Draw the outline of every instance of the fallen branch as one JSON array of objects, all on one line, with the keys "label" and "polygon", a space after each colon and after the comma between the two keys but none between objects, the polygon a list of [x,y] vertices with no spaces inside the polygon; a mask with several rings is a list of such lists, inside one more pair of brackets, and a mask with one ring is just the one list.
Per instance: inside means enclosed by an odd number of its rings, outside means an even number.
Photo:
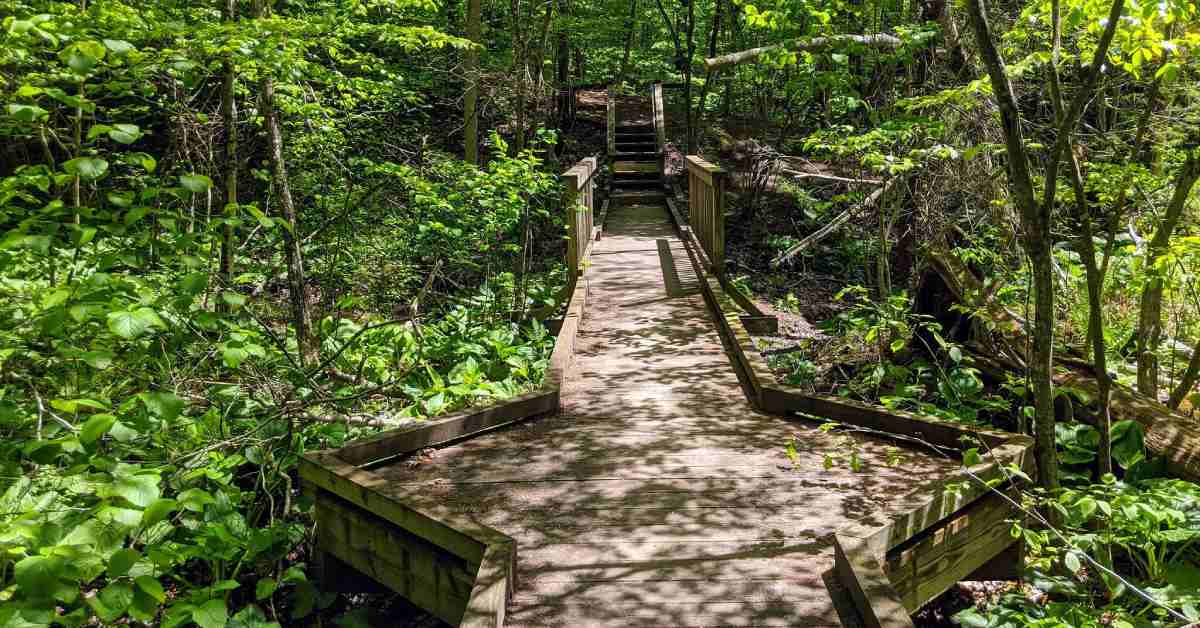
[{"label": "fallen branch", "polygon": [[823,174],[806,172],[783,168],[779,172],[796,179],[816,179],[826,181],[853,184],[881,185],[884,181],[872,179],[849,178]]},{"label": "fallen branch", "polygon": [[894,49],[900,48],[903,42],[895,36],[886,34],[873,34],[865,35],[846,34],[821,37],[795,39],[784,43],[755,48],[711,58],[705,59],[705,69],[710,73],[728,66],[750,62],[769,52],[786,50],[791,51],[817,51],[837,47],[856,44],[873,48]]},{"label": "fallen branch", "polygon": [[847,222],[854,216],[865,209],[876,204],[891,187],[897,179],[893,178],[888,180],[886,184],[874,191],[861,202],[855,205],[836,217],[823,227],[808,236],[778,256],[772,262],[772,267],[777,268],[808,248],[823,240]]}]

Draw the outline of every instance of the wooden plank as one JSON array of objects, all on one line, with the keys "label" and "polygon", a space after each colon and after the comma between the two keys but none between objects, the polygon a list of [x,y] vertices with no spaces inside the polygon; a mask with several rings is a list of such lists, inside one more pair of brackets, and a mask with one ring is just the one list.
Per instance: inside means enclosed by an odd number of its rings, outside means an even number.
[{"label": "wooden plank", "polygon": [[469,520],[457,513],[442,511],[426,505],[409,505],[393,489],[390,496],[379,490],[388,484],[370,472],[354,468],[328,454],[315,453],[304,456],[300,462],[300,474],[302,479],[392,523],[409,532],[470,562],[478,564],[482,559],[485,548],[490,542],[507,540],[502,534]]},{"label": "wooden plank", "polygon": [[[338,457],[353,465],[364,465],[458,439],[468,435],[556,410],[558,401],[558,392],[544,388],[480,409],[470,409],[444,417],[384,432],[352,442],[337,450]],[[574,329],[567,329],[565,320],[562,333],[574,334]]]},{"label": "wooden plank", "polygon": [[507,605],[515,589],[515,562],[516,558],[515,543],[508,542],[489,545],[478,570],[473,587],[466,605],[460,628],[500,628],[504,626]]},{"label": "wooden plank", "polygon": [[888,552],[884,570],[910,612],[914,612],[957,582],[966,578],[988,562],[992,557],[1018,542],[1010,535],[1011,525],[1007,520],[1015,517],[1019,514],[1003,496],[989,493],[949,519],[949,520],[923,532]]},{"label": "wooden plank", "polygon": [[323,490],[323,495],[316,501],[317,541],[319,546],[345,563],[449,623],[456,624],[461,620],[474,584],[477,566],[391,524],[385,520],[350,504]]},{"label": "wooden plank", "polygon": [[913,628],[913,623],[900,597],[884,573],[878,560],[862,540],[845,538],[835,534],[835,571],[839,580],[847,589],[854,601],[863,622],[868,628]]}]

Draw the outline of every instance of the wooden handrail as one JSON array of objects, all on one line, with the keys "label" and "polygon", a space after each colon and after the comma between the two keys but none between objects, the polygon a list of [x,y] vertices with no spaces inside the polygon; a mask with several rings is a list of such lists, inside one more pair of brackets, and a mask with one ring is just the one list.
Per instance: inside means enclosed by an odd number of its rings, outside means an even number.
[{"label": "wooden handrail", "polygon": [[587,244],[592,238],[594,220],[596,176],[599,169],[597,157],[588,157],[581,160],[561,175],[560,179],[564,183],[563,206],[568,234],[566,260],[568,271],[568,288],[572,288],[576,280],[582,273],[580,266],[587,252]]},{"label": "wooden handrail", "polygon": [[613,92],[613,87],[610,85],[607,89],[607,153],[610,157],[616,153],[615,130],[616,132],[616,102]]},{"label": "wooden handrail", "polygon": [[652,102],[653,120],[656,137],[657,150],[661,155],[665,150],[665,119],[663,103],[663,83],[657,82],[652,85]]},{"label": "wooden handrail", "polygon": [[714,273],[723,277],[725,250],[725,230],[724,219],[725,205],[726,171],[695,155],[688,155],[686,161],[688,174],[689,206],[689,224],[696,239],[700,244]]}]

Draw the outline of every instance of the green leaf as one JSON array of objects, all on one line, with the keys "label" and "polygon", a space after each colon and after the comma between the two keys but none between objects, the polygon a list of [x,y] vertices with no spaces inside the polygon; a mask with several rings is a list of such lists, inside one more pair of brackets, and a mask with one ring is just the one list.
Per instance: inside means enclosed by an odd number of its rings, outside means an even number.
[{"label": "green leaf", "polygon": [[104,370],[109,368],[112,364],[115,357],[113,353],[106,351],[93,350],[83,353],[81,357],[86,364],[98,370]]},{"label": "green leaf", "polygon": [[150,413],[167,422],[174,421],[182,412],[186,405],[185,401],[172,393],[164,391],[143,392],[139,396]]},{"label": "green leaf", "polygon": [[257,581],[255,590],[256,600],[263,600],[270,597],[274,593],[278,586],[278,582],[271,578],[262,578]]},{"label": "green leaf", "polygon": [[225,291],[220,294],[223,301],[235,309],[239,308],[245,305],[248,299],[244,295],[234,292]]},{"label": "green leaf", "polygon": [[141,554],[136,550],[129,548],[123,548],[114,553],[109,560],[108,566],[106,572],[109,578],[117,578],[123,576],[128,573],[135,563],[141,558]]},{"label": "green leaf", "polygon": [[27,557],[16,563],[14,570],[14,578],[18,586],[27,594],[36,598],[49,596],[58,582],[63,570],[63,563],[56,557],[49,557],[36,555]]},{"label": "green leaf", "polygon": [[131,144],[141,138],[142,134],[138,126],[130,124],[115,124],[108,132],[108,136],[114,141],[126,145]]},{"label": "green leaf", "polygon": [[1064,564],[1071,573],[1077,573],[1082,569],[1081,561],[1077,552],[1072,550],[1067,552],[1064,557]]},{"label": "green leaf", "polygon": [[268,229],[272,228],[275,224],[274,220],[266,215],[266,214],[253,205],[245,205],[244,207],[263,227]]},{"label": "green leaf", "polygon": [[261,609],[254,605],[249,605],[238,612],[231,618],[228,624],[228,628],[281,628],[277,622],[268,622]]},{"label": "green leaf", "polygon": [[19,104],[9,104],[7,108],[9,115],[22,122],[31,122],[42,119],[47,116],[48,112],[44,109],[35,105]]},{"label": "green leaf", "polygon": [[127,610],[133,600],[133,592],[132,588],[128,582],[117,581],[109,583],[100,593],[99,597],[104,604],[110,611],[115,613],[115,615],[103,619],[110,621],[124,614]]},{"label": "green leaf", "polygon": [[137,49],[129,42],[122,40],[104,39],[103,42],[106,48],[114,54],[117,55],[124,55]]},{"label": "green leaf", "polygon": [[202,628],[224,628],[228,620],[228,612],[224,601],[220,599],[211,599],[196,607],[192,612],[193,621]]},{"label": "green leaf", "polygon": [[155,311],[147,307],[143,307],[133,311],[124,311],[112,312],[107,315],[108,328],[117,335],[126,339],[135,339],[154,327],[164,328],[165,324]]},{"label": "green leaf", "polygon": [[959,346],[953,346],[949,349],[948,354],[950,358],[953,362],[957,363],[961,362],[962,358],[962,352]]},{"label": "green leaf", "polygon": [[98,179],[104,175],[107,171],[109,166],[108,162],[103,159],[96,157],[80,157],[68,161],[63,164],[63,168],[67,173],[78,176],[84,180],[93,180]]},{"label": "green leaf", "polygon": [[970,448],[963,452],[963,465],[969,467],[980,464],[982,461],[978,448]]},{"label": "green leaf", "polygon": [[136,506],[144,508],[155,502],[160,497],[159,480],[158,475],[142,474],[120,474],[113,477],[109,485],[102,490],[105,496],[121,498]]},{"label": "green leaf", "polygon": [[164,588],[159,580],[149,575],[143,575],[135,578],[135,583],[138,589],[142,591],[154,599],[160,604],[164,602],[166,598]]},{"label": "green leaf", "polygon": [[170,513],[178,509],[176,500],[165,498],[158,498],[143,511],[142,527],[147,528],[157,523],[166,519]]},{"label": "green leaf", "polygon": [[110,430],[116,421],[116,416],[109,414],[96,414],[88,419],[80,430],[78,437],[80,442],[86,445],[96,442]]},{"label": "green leaf", "polygon": [[180,183],[184,188],[193,193],[203,193],[210,189],[212,185],[211,179],[208,176],[192,174],[193,175],[185,175],[180,177]]},{"label": "green leaf", "polygon": [[192,488],[183,491],[177,495],[177,502],[186,509],[195,512],[203,512],[204,506],[217,503],[215,499],[209,492],[202,489],[196,488]]}]

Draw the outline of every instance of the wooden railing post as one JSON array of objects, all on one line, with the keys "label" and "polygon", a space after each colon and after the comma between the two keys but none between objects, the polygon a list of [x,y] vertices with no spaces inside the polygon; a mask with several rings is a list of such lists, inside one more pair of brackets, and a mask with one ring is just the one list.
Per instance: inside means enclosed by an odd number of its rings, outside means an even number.
[{"label": "wooden railing post", "polygon": [[609,86],[607,90],[607,153],[610,157],[616,153],[616,144],[615,140],[616,124],[616,103],[613,92],[613,87]]},{"label": "wooden railing post", "polygon": [[596,157],[589,157],[583,159],[562,174],[560,178],[564,186],[562,201],[567,230],[566,260],[568,289],[573,289],[580,272],[580,265],[587,250],[587,244],[593,237],[595,190],[595,175],[598,168],[598,161]]},{"label": "wooden railing post", "polygon": [[727,172],[695,155],[688,155],[687,165],[689,188],[689,223],[707,258],[713,272],[718,275],[723,274],[725,257],[725,196]]},{"label": "wooden railing post", "polygon": [[666,157],[665,118],[663,100],[663,85],[661,81],[652,84],[651,102],[652,106],[654,128],[656,135],[656,146],[659,157],[660,172],[665,176],[666,174]]}]

